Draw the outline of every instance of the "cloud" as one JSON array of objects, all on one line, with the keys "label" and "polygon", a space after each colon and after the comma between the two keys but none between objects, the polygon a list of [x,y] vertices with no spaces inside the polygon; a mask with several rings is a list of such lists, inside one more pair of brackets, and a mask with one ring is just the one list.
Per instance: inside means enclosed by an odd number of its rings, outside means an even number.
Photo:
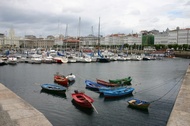
[{"label": "cloud", "polygon": [[[127,34],[132,32],[139,32],[142,30],[149,30],[156,29],[162,31],[168,28],[173,28],[179,26],[190,27],[189,21],[190,11],[190,2],[187,0],[182,1],[176,0],[166,0],[168,1],[160,0],[150,1],[148,0],[138,1],[130,0],[96,0],[92,1],[86,0],[55,0],[57,1],[49,0],[1,0],[0,9],[0,32],[4,33],[6,31],[13,27],[17,35],[22,36],[25,34],[33,34],[37,36],[41,35],[45,36],[50,35],[65,34],[66,29],[66,25],[68,25],[68,35],[73,36],[79,36],[79,25],[80,27],[80,36],[86,36],[92,33],[93,30],[94,35],[98,35],[98,30],[99,16],[101,23],[101,34],[106,35],[118,33],[123,33]],[[81,17],[80,26],[79,23],[79,17]]]}]

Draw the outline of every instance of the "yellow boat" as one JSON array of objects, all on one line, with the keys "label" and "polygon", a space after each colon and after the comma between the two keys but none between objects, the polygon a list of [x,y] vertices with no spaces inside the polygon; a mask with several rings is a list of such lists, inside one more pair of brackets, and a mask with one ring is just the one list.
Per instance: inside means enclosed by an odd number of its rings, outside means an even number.
[{"label": "yellow boat", "polygon": [[129,106],[134,107],[132,108],[143,109],[145,110],[148,109],[148,108],[150,104],[150,102],[144,101],[137,99],[130,99],[128,102]]}]

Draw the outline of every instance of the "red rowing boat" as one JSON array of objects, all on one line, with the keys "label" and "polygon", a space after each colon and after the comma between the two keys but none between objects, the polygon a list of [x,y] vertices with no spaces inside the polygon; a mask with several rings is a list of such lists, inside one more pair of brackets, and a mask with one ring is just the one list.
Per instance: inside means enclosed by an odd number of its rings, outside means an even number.
[{"label": "red rowing boat", "polygon": [[121,86],[121,85],[110,83],[106,81],[98,79],[96,79],[97,83],[105,86],[112,87],[116,87]]},{"label": "red rowing boat", "polygon": [[76,92],[72,94],[72,97],[76,104],[77,104],[82,107],[87,108],[93,108],[93,105],[92,104],[94,101],[92,98],[83,93],[79,92]]},{"label": "red rowing boat", "polygon": [[55,74],[54,77],[54,82],[55,82],[63,86],[68,87],[69,83],[67,78],[66,77]]}]

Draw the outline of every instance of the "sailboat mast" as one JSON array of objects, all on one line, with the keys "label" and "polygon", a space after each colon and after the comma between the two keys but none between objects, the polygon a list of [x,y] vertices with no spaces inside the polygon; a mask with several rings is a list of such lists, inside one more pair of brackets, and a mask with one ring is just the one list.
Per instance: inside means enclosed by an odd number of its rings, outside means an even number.
[{"label": "sailboat mast", "polygon": [[68,24],[66,24],[66,25],[65,38],[66,42],[65,40],[65,51],[67,48],[67,43],[68,31]]},{"label": "sailboat mast", "polygon": [[91,32],[92,36],[94,36],[93,25],[91,28]]},{"label": "sailboat mast", "polygon": [[78,28],[78,36],[80,39],[80,29],[81,17],[79,17],[79,21]]},{"label": "sailboat mast", "polygon": [[99,16],[99,20],[98,31],[98,49],[100,46],[100,18]]}]

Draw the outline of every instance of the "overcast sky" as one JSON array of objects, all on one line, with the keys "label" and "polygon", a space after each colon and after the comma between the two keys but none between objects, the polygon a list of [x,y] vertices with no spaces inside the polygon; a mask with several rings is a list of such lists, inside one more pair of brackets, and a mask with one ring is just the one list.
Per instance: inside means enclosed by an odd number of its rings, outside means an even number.
[{"label": "overcast sky", "polygon": [[[13,28],[17,36],[32,35],[40,36],[45,37],[48,35],[56,35],[60,34],[72,36],[86,36],[93,33],[94,35],[98,35],[98,30],[99,16],[100,18],[100,34],[104,36],[111,34],[122,33],[126,34],[133,33],[138,33],[142,30],[151,30],[155,29],[161,31],[165,30],[168,28],[171,30],[175,29],[178,25],[181,28],[185,28],[190,27],[190,1],[188,0],[124,0],[0,0],[0,33],[9,33],[10,28]],[[79,16],[81,20],[79,24]],[[68,24],[67,30],[65,29]]]}]

